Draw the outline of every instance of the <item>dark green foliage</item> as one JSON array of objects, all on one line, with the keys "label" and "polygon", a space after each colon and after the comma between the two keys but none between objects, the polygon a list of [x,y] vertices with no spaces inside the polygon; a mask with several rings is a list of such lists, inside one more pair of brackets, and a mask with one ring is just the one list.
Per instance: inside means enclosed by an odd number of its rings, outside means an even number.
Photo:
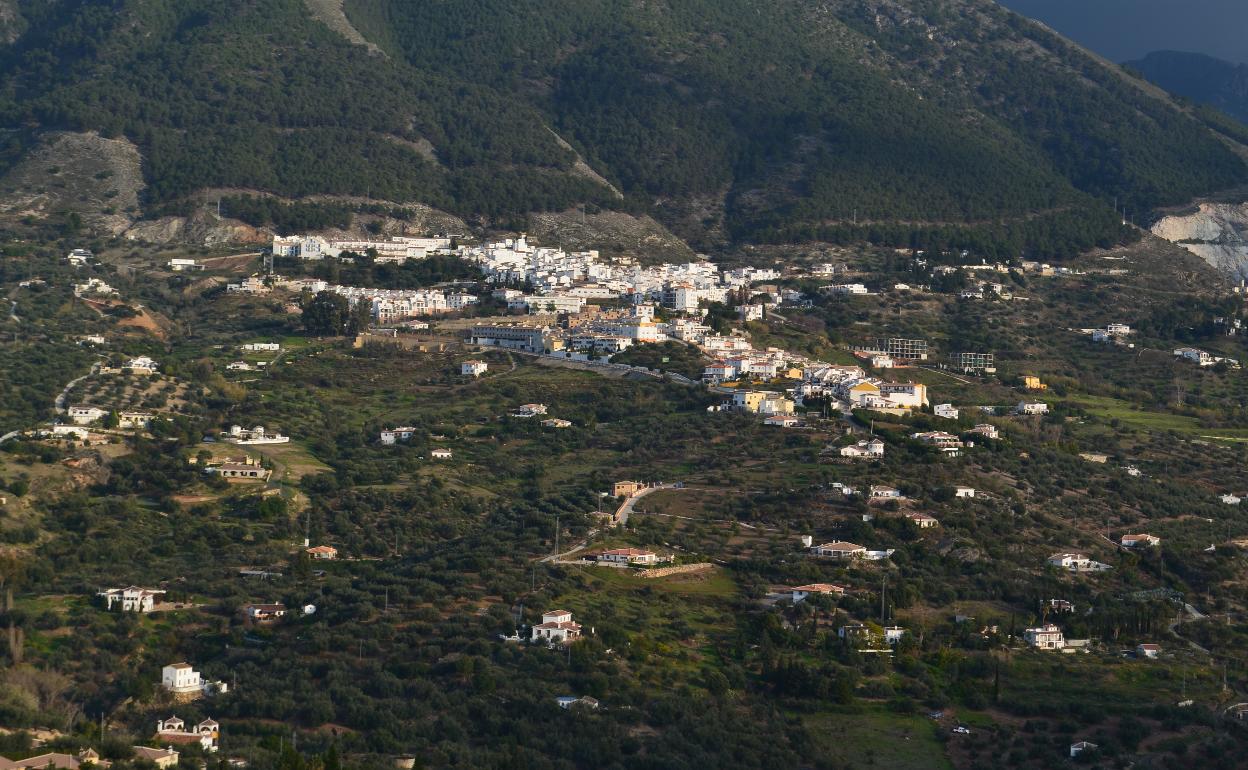
[{"label": "dark green foliage", "polygon": [[355,312],[345,297],[330,291],[322,291],[303,304],[302,322],[305,330],[310,334],[318,336],[333,336],[354,335],[362,328],[360,321],[362,313]]},{"label": "dark green foliage", "polygon": [[[26,33],[0,53],[0,125],[10,127],[0,158],[12,160],[29,144],[29,127],[93,129],[134,139],[144,153],[148,203],[170,205],[205,187],[248,187],[290,196],[330,193],[432,204],[462,214],[497,219],[588,203],[673,217],[689,202],[723,216],[729,236],[742,240],[866,240],[894,245],[941,241],[987,252],[1054,256],[1129,239],[1108,204],[1115,197],[1133,212],[1236,184],[1245,178],[1244,163],[1197,121],[1049,33],[980,0],[913,0],[881,14],[856,0],[814,5],[796,0],[700,0],[667,6],[624,6],[604,0],[544,0],[519,6],[499,0],[454,0],[438,3],[349,0],[347,15],[388,57],[351,44],[310,17],[301,0],[256,0],[237,8],[199,0],[58,0],[25,4]],[[237,215],[285,230],[341,224],[342,209],[239,201]],[[575,154],[560,143],[552,128],[624,194],[622,201],[596,182],[570,172]]]}]

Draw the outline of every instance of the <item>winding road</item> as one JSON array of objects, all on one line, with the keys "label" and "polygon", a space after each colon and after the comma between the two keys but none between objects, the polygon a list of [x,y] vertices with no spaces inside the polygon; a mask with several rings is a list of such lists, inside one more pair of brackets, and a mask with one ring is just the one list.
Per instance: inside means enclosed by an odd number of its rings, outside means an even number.
[{"label": "winding road", "polygon": [[71,389],[79,383],[98,372],[100,366],[99,362],[95,362],[88,373],[72,380],[68,383],[56,398],[54,404],[56,411],[63,413],[67,412],[65,404]]}]

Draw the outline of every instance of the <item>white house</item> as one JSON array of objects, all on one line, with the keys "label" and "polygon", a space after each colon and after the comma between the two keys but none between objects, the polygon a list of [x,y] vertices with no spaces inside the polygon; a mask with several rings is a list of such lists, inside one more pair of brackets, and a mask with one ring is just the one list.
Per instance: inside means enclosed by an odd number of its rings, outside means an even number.
[{"label": "white house", "polygon": [[252,371],[253,367],[248,363],[244,361],[236,361],[228,364],[226,368],[229,371]]},{"label": "white house", "polygon": [[815,594],[833,596],[839,596],[844,595],[845,591],[844,587],[833,584],[818,583],[795,587],[791,589],[791,599],[794,604],[800,603],[810,596]]},{"label": "white house", "polygon": [[158,371],[159,364],[149,357],[145,356],[139,356],[128,361],[123,367],[129,369],[134,374],[140,374],[149,375],[154,374]]},{"label": "white house", "polygon": [[184,721],[175,716],[158,721],[156,727],[156,741],[165,745],[177,744],[182,745],[198,744],[206,751],[215,753],[218,749],[218,742],[220,730],[220,725],[215,720],[207,719],[187,730]]},{"label": "white house", "polygon": [[164,689],[174,693],[200,693],[203,689],[203,684],[200,673],[194,670],[190,664],[183,662],[163,666],[161,684]]},{"label": "white house", "polygon": [[867,549],[859,545],[843,541],[835,541],[811,547],[811,551],[815,556],[836,559],[847,559],[866,558]]},{"label": "white house", "polygon": [[973,428],[966,432],[970,433],[994,440],[999,439],[999,432],[995,425],[989,424],[978,424]]},{"label": "white house", "polygon": [[933,412],[936,417],[947,419],[958,419],[960,415],[960,411],[951,404],[938,404],[933,407]]},{"label": "white house", "polygon": [[900,490],[892,487],[877,485],[871,485],[869,488],[869,499],[903,499],[904,497]]},{"label": "white house", "polygon": [[1222,503],[1230,505],[1237,505],[1241,503],[1241,498],[1233,494],[1227,494],[1219,496]]},{"label": "white house", "polygon": [[1040,627],[1024,629],[1024,640],[1031,647],[1044,650],[1062,650],[1065,646],[1064,635],[1059,627],[1053,624],[1047,624]]},{"label": "white house", "polygon": [[306,548],[305,551],[313,560],[335,560],[338,555],[338,551],[335,547],[326,545],[322,545]]},{"label": "white house", "polygon": [[861,458],[880,457],[884,456],[885,447],[884,442],[878,439],[858,441],[856,444],[850,445],[840,448],[839,453],[841,457],[852,458]]},{"label": "white house", "polygon": [[954,494],[955,498],[974,498],[976,495],[976,491],[974,488],[962,486],[955,487]]},{"label": "white house", "polygon": [[70,406],[67,411],[67,415],[71,422],[77,425],[89,425],[101,419],[107,415],[108,411],[97,407],[91,406],[77,405],[79,406]]},{"label": "white house", "polygon": [[883,627],[884,635],[884,639],[885,643],[891,646],[900,642],[906,631],[903,627],[895,626]]},{"label": "white house", "polygon": [[431,451],[431,456],[433,459],[444,460],[452,459],[453,455],[452,449],[438,448]]},{"label": "white house", "polygon": [[382,445],[393,445],[400,441],[406,442],[411,439],[416,432],[416,428],[407,426],[392,429],[382,430],[379,435]]},{"label": "white house", "polygon": [[488,363],[478,360],[469,360],[461,363],[461,375],[466,376],[478,377],[483,374],[488,370]]},{"label": "white house", "polygon": [[1099,748],[1098,744],[1087,741],[1080,741],[1070,745],[1069,752],[1070,758],[1075,758],[1085,751],[1094,751]]},{"label": "white house", "polygon": [[533,626],[531,630],[531,642],[543,641],[550,645],[559,644],[565,644],[581,637],[581,626],[573,621],[571,612],[563,610],[551,610],[543,613],[542,623]]},{"label": "white house", "polygon": [[1073,553],[1059,553],[1051,556],[1046,560],[1048,564],[1074,573],[1095,572],[1106,571],[1113,568],[1109,565],[1090,559],[1085,554]]},{"label": "white house", "polygon": [[1130,534],[1122,536],[1120,542],[1123,547],[1131,548],[1144,547],[1151,547],[1160,545],[1161,540],[1157,537],[1149,534]]},{"label": "white house", "polygon": [[195,259],[177,258],[172,258],[167,264],[169,269],[176,272],[195,271],[201,271],[205,269],[205,266],[198,263]]},{"label": "white house", "polygon": [[85,249],[72,249],[66,257],[68,263],[76,267],[82,266],[88,264],[94,257],[93,253],[89,250]]},{"label": "white house", "polygon": [[280,352],[282,348],[279,343],[248,343],[241,346],[241,349],[246,352]]},{"label": "white house", "polygon": [[130,411],[124,411],[118,414],[118,428],[143,430],[149,427],[154,418],[152,414],[144,412]]},{"label": "white house", "polygon": [[541,421],[541,425],[546,428],[565,429],[572,427],[572,422],[565,419],[555,418],[550,418],[545,420]]},{"label": "white house", "polygon": [[547,405],[534,403],[532,404],[525,404],[518,407],[515,411],[511,413],[511,416],[521,418],[530,418],[546,414],[548,409]]},{"label": "white house", "polygon": [[933,528],[939,525],[939,521],[934,517],[927,514],[919,513],[909,513],[905,517],[912,522],[920,529]]},{"label": "white house", "polygon": [[870,361],[871,367],[877,369],[894,368],[895,363],[891,357],[885,354],[876,354],[871,357]]},{"label": "white house", "polygon": [[290,443],[290,438],[279,433],[267,433],[264,426],[255,426],[251,431],[238,425],[233,425],[227,433],[223,433],[221,437],[223,441],[240,445],[257,445]]},{"label": "white house", "polygon": [[633,548],[615,549],[601,552],[597,555],[596,560],[603,563],[626,564],[641,564],[648,565],[657,563],[659,559],[657,554],[650,551]]},{"label": "white house", "polygon": [[1145,643],[1137,645],[1135,653],[1137,658],[1154,659],[1158,657],[1161,651],[1161,647],[1157,644]]},{"label": "white house", "polygon": [[1042,402],[1020,402],[1016,408],[1017,414],[1028,415],[1040,415],[1047,414],[1049,410],[1048,405]]},{"label": "white house", "polygon": [[115,605],[119,605],[119,609],[124,612],[148,613],[153,611],[157,597],[163,596],[166,592],[162,590],[145,589],[135,586],[125,588],[107,589],[96,594],[105,600],[107,609],[111,611]]}]

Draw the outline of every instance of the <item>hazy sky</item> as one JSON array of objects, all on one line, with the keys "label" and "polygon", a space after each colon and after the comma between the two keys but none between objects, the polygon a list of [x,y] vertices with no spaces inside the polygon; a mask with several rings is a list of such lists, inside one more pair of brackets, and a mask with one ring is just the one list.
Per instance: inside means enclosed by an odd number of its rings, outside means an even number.
[{"label": "hazy sky", "polygon": [[1040,20],[1060,33],[1117,62],[1133,59],[1154,50],[1177,50],[1204,53],[1237,62],[1248,62],[1248,0],[997,0],[1004,6]]}]

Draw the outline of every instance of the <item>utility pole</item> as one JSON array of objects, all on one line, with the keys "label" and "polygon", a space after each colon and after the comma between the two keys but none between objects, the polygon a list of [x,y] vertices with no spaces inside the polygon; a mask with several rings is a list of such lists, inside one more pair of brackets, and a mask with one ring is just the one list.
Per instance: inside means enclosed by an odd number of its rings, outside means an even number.
[{"label": "utility pole", "polygon": [[554,555],[556,560],[558,559],[559,551],[559,534],[560,536],[559,518],[560,514],[556,514],[555,542],[555,546]]},{"label": "utility pole", "polygon": [[886,575],[882,578],[881,601],[881,623],[887,623],[886,612],[886,593],[887,577]]}]

